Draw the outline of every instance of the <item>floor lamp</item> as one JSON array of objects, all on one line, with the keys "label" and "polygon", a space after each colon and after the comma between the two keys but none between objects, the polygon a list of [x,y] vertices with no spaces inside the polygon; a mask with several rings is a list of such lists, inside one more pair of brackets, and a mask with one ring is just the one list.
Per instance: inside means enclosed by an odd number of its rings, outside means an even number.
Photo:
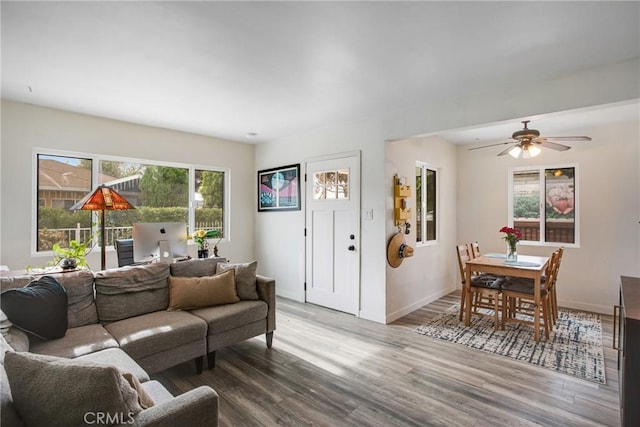
[{"label": "floor lamp", "polygon": [[106,264],[106,254],[105,247],[106,235],[105,228],[106,210],[121,210],[136,209],[124,197],[120,195],[114,190],[102,184],[96,190],[86,195],[78,202],[71,207],[71,210],[84,210],[101,211],[101,270],[105,270]]}]

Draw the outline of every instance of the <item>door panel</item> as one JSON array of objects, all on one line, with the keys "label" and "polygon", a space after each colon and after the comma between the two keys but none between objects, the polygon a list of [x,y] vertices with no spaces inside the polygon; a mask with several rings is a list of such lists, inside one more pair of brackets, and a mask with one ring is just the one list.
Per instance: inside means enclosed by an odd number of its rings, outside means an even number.
[{"label": "door panel", "polygon": [[306,164],[307,181],[306,186],[306,225],[307,231],[306,254],[306,280],[307,284],[306,301],[353,314],[357,314],[359,308],[360,266],[359,244],[360,220],[360,160],[359,155],[310,162]]}]

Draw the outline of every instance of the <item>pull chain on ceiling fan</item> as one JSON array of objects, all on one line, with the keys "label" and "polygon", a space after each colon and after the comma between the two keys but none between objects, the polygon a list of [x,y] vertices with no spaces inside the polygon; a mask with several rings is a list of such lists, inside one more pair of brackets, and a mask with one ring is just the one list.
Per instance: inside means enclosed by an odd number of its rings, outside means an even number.
[{"label": "pull chain on ceiling fan", "polygon": [[500,143],[488,145],[480,147],[470,148],[469,151],[473,150],[508,144],[513,144],[497,154],[500,156],[508,154],[515,158],[529,158],[537,156],[542,152],[541,147],[552,149],[558,151],[566,151],[572,147],[558,143],[560,141],[591,141],[591,138],[587,136],[570,136],[548,137],[541,137],[539,131],[535,129],[528,129],[529,120],[522,121],[524,128],[514,132],[511,138],[515,141],[508,141]]}]

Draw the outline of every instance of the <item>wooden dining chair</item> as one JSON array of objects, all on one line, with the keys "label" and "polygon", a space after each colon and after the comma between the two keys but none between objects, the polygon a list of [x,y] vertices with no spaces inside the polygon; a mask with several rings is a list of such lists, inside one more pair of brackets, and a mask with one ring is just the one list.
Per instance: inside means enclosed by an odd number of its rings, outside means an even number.
[{"label": "wooden dining chair", "polygon": [[557,296],[557,284],[559,271],[564,249],[565,248],[561,247],[556,251],[558,252],[557,261],[555,267],[555,272],[553,278],[553,283],[550,284],[550,293],[551,291],[550,299],[551,305],[552,319],[554,326],[557,321],[559,315],[558,311]]},{"label": "wooden dining chair", "polygon": [[[466,264],[471,258],[469,245],[466,244],[456,245],[456,249],[462,284],[462,290],[460,307],[459,320],[463,320],[466,306],[466,293],[471,291],[471,313],[476,315],[493,318],[495,328],[497,331],[499,326],[500,300],[501,285],[504,279],[490,274],[483,274],[477,275],[472,272],[471,279],[471,289],[467,290],[466,285]],[[492,314],[485,313],[480,309],[484,309],[492,312]]]},{"label": "wooden dining chair", "polygon": [[[507,277],[502,286],[502,329],[504,329],[506,321],[534,325],[533,318],[535,306],[534,295],[534,279]],[[540,296],[542,325],[544,329],[546,339],[549,339],[549,334],[552,329],[555,322],[553,318],[552,297],[552,290],[558,270],[559,263],[560,251],[556,250],[552,255],[545,271],[545,278],[540,284]],[[517,314],[521,314],[520,318]]]},{"label": "wooden dining chair", "polygon": [[482,255],[481,254],[481,253],[478,241],[474,241],[476,242],[469,243],[470,250],[470,254],[472,258],[476,258]]}]

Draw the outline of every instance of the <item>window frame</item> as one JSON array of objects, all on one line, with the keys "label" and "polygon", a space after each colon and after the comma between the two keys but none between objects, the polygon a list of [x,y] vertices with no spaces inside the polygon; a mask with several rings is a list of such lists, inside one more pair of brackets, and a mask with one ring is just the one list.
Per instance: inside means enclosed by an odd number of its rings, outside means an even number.
[{"label": "window frame", "polygon": [[[423,185],[421,185],[421,219],[421,236],[423,236],[423,240],[419,241],[417,239],[417,208],[416,211],[416,247],[432,246],[440,243],[440,228],[441,220],[440,209],[441,205],[440,201],[441,173],[441,168],[434,164],[418,160],[416,163],[416,169],[421,168],[422,181]],[[435,189],[435,200],[436,206],[434,212],[436,225],[435,226],[435,239],[429,240],[425,240],[427,235],[427,222],[426,217],[427,211],[426,207],[427,203],[426,193],[427,189],[426,182],[426,170],[434,171],[436,180]],[[417,186],[416,187],[416,209],[418,201]]]},{"label": "window frame", "polygon": [[[513,227],[514,223],[513,211],[514,205],[514,198],[513,189],[514,181],[513,177],[515,172],[524,171],[538,171],[540,178],[540,202],[539,206],[540,218],[540,227],[539,232],[540,240],[536,241],[530,240],[523,240],[519,241],[520,245],[530,246],[553,247],[580,248],[580,197],[579,168],[577,163],[565,163],[561,164],[520,166],[508,168],[508,203],[507,210],[509,226]],[[546,231],[546,215],[545,211],[546,195],[546,186],[545,171],[551,169],[561,169],[564,168],[574,168],[574,243],[556,242],[549,242],[545,241]]]},{"label": "window frame", "polygon": [[[231,201],[231,169],[227,168],[208,165],[183,163],[139,158],[104,155],[75,151],[70,151],[36,147],[32,151],[32,195],[31,222],[32,226],[30,239],[31,257],[52,257],[53,251],[38,251],[37,243],[39,198],[38,191],[38,156],[58,156],[88,159],[92,161],[92,190],[98,187],[100,162],[105,161],[139,163],[144,165],[182,168],[188,170],[188,223],[189,235],[195,231],[195,197],[194,193],[195,183],[195,170],[224,172],[223,201],[223,242],[230,242],[231,238],[230,227],[231,215],[230,211]],[[98,212],[92,212],[92,233],[95,237],[98,220]],[[106,251],[112,251],[116,249],[112,246],[107,246]],[[188,245],[196,245],[193,241],[189,239]]]}]

